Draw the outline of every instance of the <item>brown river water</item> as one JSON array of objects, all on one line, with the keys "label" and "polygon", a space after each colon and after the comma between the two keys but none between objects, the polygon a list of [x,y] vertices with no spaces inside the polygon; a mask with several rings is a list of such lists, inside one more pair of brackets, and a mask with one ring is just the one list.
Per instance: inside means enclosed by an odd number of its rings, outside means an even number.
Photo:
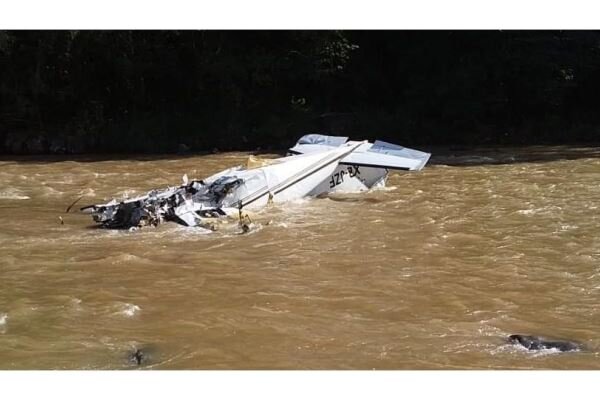
[{"label": "brown river water", "polygon": [[[241,236],[235,223],[211,234],[169,223],[133,232],[95,229],[90,216],[64,209],[81,195],[85,196],[74,208],[119,196],[139,194],[153,188],[179,184],[185,172],[191,178],[201,178],[244,161],[248,154],[232,153],[187,157],[122,158],[26,158],[0,159],[0,369],[600,369],[600,148],[538,147],[438,155],[419,173],[392,173],[385,190],[304,200],[284,205],[273,205],[254,215],[255,229]],[[505,343],[506,336],[515,332],[578,341],[586,347],[582,352],[530,352]],[[140,367],[131,364],[127,355],[138,347],[148,356]]]}]

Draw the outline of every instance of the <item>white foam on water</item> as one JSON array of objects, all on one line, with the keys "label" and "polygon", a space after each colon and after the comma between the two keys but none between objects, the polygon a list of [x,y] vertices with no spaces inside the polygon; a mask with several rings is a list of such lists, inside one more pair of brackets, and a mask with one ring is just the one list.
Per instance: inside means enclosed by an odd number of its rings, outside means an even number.
[{"label": "white foam on water", "polygon": [[314,199],[307,197],[301,197],[303,198],[299,198],[286,201],[278,204],[281,207],[287,207],[285,206],[291,204],[296,205],[303,205],[311,202]]},{"label": "white foam on water", "polygon": [[247,236],[255,234],[259,232],[263,229],[263,225],[259,223],[251,223],[249,226],[250,230],[244,233],[237,224],[233,224],[226,229],[222,229],[219,231],[213,233],[213,235],[219,234],[221,238],[232,238],[240,236]]},{"label": "white foam on water", "polygon": [[81,196],[87,196],[92,197],[96,195],[96,193],[94,189],[90,188],[86,188],[79,191],[78,194]]},{"label": "white foam on water", "polygon": [[555,348],[548,349],[534,350],[530,350],[520,345],[510,344],[508,343],[495,348],[489,352],[493,355],[497,354],[502,353],[523,354],[533,358],[544,357],[559,354],[563,352]]},{"label": "white foam on water", "polygon": [[24,195],[22,191],[12,188],[11,188],[4,190],[0,191],[0,199],[13,200],[23,200],[30,199],[30,197],[26,195]]},{"label": "white foam on water", "polygon": [[288,310],[278,310],[266,307],[262,307],[255,305],[253,305],[252,308],[257,310],[272,314],[283,314],[291,312]]},{"label": "white foam on water", "polygon": [[[213,233],[214,232],[210,229],[205,228],[200,226],[193,227],[181,226],[177,226],[178,233],[181,233],[185,235],[194,236],[201,235],[205,235]],[[218,231],[218,226],[217,229]]]},{"label": "white foam on water", "polygon": [[140,307],[134,304],[126,303],[124,303],[119,313],[127,317],[132,317],[136,315],[141,309]]},{"label": "white foam on water", "polygon": [[146,261],[146,260],[133,254],[125,253],[107,258],[113,265],[118,264]]},{"label": "white foam on water", "polygon": [[70,300],[70,302],[71,306],[76,310],[81,310],[82,307],[81,306],[82,300],[78,298],[74,297]]},{"label": "white foam on water", "polygon": [[[391,192],[397,190],[397,186],[384,186],[380,187],[374,187],[367,191],[368,192],[374,192],[378,191],[385,192]],[[423,192],[422,190],[418,190],[414,192],[418,194],[422,194]]]},{"label": "white foam on water", "polygon": [[6,331],[6,327],[8,318],[8,314],[4,313],[0,313],[0,333],[4,333]]},{"label": "white foam on water", "polygon": [[52,187],[48,186],[45,186],[41,188],[42,197],[61,197],[64,193],[64,192],[57,190]]},{"label": "white foam on water", "polygon": [[536,210],[530,209],[526,209],[522,210],[519,210],[515,212],[518,214],[525,215],[529,215],[537,213],[536,212]]},{"label": "white foam on water", "polygon": [[528,351],[532,353],[532,357],[541,357],[562,353],[561,351],[555,348],[551,348],[553,349],[544,349],[542,350]]},{"label": "white foam on water", "polygon": [[559,230],[562,231],[566,231],[571,230],[578,229],[578,227],[577,225],[569,224],[562,224],[559,226]]},{"label": "white foam on water", "polygon": [[127,190],[123,190],[117,193],[117,197],[125,199],[133,198],[138,196],[139,195],[138,191],[131,189],[125,189]]}]

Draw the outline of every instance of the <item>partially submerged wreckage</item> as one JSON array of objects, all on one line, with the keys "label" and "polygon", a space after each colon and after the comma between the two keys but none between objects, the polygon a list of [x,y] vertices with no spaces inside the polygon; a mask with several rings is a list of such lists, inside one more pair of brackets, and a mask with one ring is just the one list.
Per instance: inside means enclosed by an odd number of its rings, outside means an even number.
[{"label": "partially submerged wreckage", "polygon": [[186,226],[214,229],[210,221],[225,216],[242,218],[242,209],[259,209],[272,202],[277,203],[333,192],[355,192],[384,186],[389,170],[417,171],[423,169],[431,154],[380,141],[370,143],[366,141],[348,141],[348,137],[341,137],[310,134],[302,137],[289,151],[288,156],[275,159],[261,160],[251,159],[248,166],[237,166],[223,171],[202,180],[189,180],[184,174],[182,186],[152,190],[143,196],[83,207],[82,211],[91,213],[95,222],[106,228],[125,229],[150,225],[155,226],[165,221],[173,221]]}]

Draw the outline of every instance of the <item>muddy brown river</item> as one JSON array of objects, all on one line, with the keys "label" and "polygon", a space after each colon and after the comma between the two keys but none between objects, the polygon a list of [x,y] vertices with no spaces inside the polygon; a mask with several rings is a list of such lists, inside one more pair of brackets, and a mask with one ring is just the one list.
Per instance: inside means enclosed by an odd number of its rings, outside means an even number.
[{"label": "muddy brown river", "polygon": [[[231,153],[188,157],[120,158],[0,158],[0,369],[135,369],[127,355],[138,347],[148,356],[139,368],[160,369],[596,369],[600,367],[600,154],[599,148],[538,147],[437,155],[425,169],[417,173],[392,173],[385,190],[328,197],[272,206],[254,215],[255,229],[240,236],[234,223],[212,234],[170,223],[133,232],[97,229],[89,216],[64,209],[80,196],[84,196],[74,209],[118,196],[132,196],[153,188],[179,184],[183,173],[198,179],[245,161],[247,153]],[[516,333],[579,341],[586,351],[565,353],[549,351],[530,352],[504,342],[507,335]]]}]

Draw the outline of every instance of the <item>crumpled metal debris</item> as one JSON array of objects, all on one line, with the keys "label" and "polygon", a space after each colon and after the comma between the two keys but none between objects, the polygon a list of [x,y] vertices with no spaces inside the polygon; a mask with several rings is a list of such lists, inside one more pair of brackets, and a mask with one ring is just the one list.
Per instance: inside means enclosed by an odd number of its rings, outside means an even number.
[{"label": "crumpled metal debris", "polygon": [[203,218],[214,218],[226,215],[222,208],[222,201],[232,190],[243,184],[243,180],[230,176],[222,176],[208,184],[201,180],[190,180],[184,175],[182,185],[178,187],[171,187],[153,190],[144,195],[135,198],[118,201],[114,199],[108,203],[99,205],[92,205],[80,208],[82,211],[91,213],[95,222],[99,223],[103,227],[113,229],[127,229],[148,226],[156,226],[165,221],[173,221],[186,226],[198,226],[213,230],[215,226],[203,220]]},{"label": "crumpled metal debris", "polygon": [[173,221],[189,227],[198,226],[214,230],[216,217],[239,215],[241,233],[251,232],[251,221],[243,220],[241,210],[262,208],[276,202],[292,201],[307,196],[314,196],[337,191],[361,191],[383,186],[387,178],[389,169],[418,171],[427,163],[430,154],[379,141],[347,141],[347,137],[341,138],[312,134],[302,137],[290,151],[294,155],[262,161],[251,156],[247,165],[230,168],[202,180],[191,180],[184,174],[182,186],[149,191],[146,195],[132,199],[114,200],[106,204],[92,205],[80,209],[92,213],[94,221],[107,228],[136,229],[143,226],[155,226],[165,221]]}]

